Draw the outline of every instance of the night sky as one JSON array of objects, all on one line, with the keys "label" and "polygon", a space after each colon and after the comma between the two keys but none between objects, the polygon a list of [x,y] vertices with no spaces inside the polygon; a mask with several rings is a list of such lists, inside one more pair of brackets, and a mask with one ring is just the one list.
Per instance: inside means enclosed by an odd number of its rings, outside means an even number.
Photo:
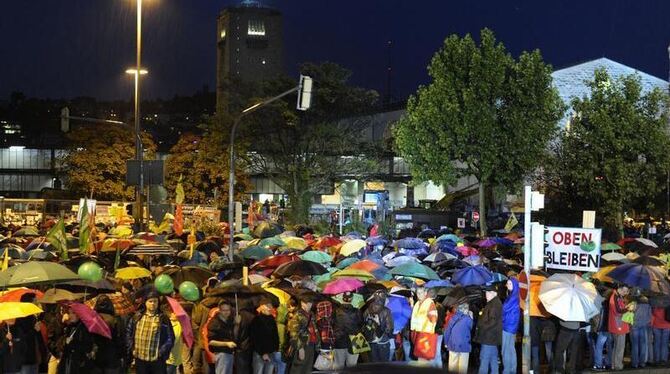
[{"label": "night sky", "polygon": [[[603,56],[665,79],[668,75],[668,45],[670,41],[670,0],[631,1],[627,0],[492,0],[470,1],[433,0],[269,0],[264,2],[283,11],[285,26],[285,65],[288,73],[296,76],[298,63],[306,61],[334,61],[352,70],[354,84],[385,91],[386,67],[389,60],[393,68],[391,92],[399,100],[416,90],[417,85],[427,83],[426,65],[448,34],[478,33],[482,27],[490,27],[515,56],[522,50],[539,48],[548,62],[559,68]],[[134,63],[135,0],[46,0],[12,1],[4,0],[0,6],[0,100],[8,98],[10,92],[18,90],[35,97],[65,98],[88,96],[104,99],[131,99],[131,78],[123,71]],[[207,84],[212,91],[215,86],[215,68],[216,16],[223,7],[239,1],[207,0],[144,0],[144,65],[150,70],[143,93],[150,98],[170,98],[176,94],[190,95]],[[387,40],[393,41],[391,50],[387,48]]]}]

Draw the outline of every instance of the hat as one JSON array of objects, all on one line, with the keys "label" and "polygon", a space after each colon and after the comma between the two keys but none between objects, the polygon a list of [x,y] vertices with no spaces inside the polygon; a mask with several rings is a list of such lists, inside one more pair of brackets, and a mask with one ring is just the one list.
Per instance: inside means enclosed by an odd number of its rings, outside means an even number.
[{"label": "hat", "polygon": [[157,290],[151,289],[153,290],[150,290],[145,294],[144,299],[145,302],[150,299],[155,298],[159,298],[160,296],[160,295]]},{"label": "hat", "polygon": [[494,284],[489,284],[491,285],[487,285],[482,289],[486,292],[487,291],[492,291],[497,292],[498,290],[497,286]]}]

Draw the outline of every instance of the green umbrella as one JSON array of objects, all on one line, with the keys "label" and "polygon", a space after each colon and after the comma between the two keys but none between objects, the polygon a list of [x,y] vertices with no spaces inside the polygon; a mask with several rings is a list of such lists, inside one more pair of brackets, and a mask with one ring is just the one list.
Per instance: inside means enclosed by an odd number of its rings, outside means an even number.
[{"label": "green umbrella", "polygon": [[602,243],[601,248],[601,250],[606,251],[613,251],[620,250],[622,247],[615,243]]},{"label": "green umbrella", "polygon": [[414,262],[409,262],[396,267],[391,270],[391,274],[396,275],[418,278],[429,280],[436,280],[440,279],[437,273],[428,267],[424,265]]},{"label": "green umbrella", "polygon": [[321,251],[308,251],[301,255],[300,254],[301,259],[308,261],[310,261],[322,264],[329,264],[333,261],[332,260],[331,256],[325,252]]},{"label": "green umbrella", "polygon": [[361,260],[355,257],[349,257],[344,259],[343,259],[338,263],[336,267],[340,269],[344,269],[357,262]]},{"label": "green umbrella", "polygon": [[40,236],[39,232],[38,231],[35,227],[31,226],[25,226],[20,229],[11,235],[16,237],[31,236]]},{"label": "green umbrella", "polygon": [[254,228],[253,235],[258,238],[268,238],[277,235],[282,234],[283,230],[279,225],[272,223],[267,222],[263,222]]},{"label": "green umbrella", "polygon": [[247,241],[248,240],[252,240],[253,238],[251,235],[243,233],[239,233],[234,235],[234,238],[239,240],[243,240]]},{"label": "green umbrella", "polygon": [[272,247],[277,247],[284,246],[285,244],[283,240],[278,237],[274,236],[272,237],[266,238],[261,240],[258,244],[260,246],[265,248]]},{"label": "green umbrella", "polygon": [[272,251],[263,247],[259,246],[252,246],[246,248],[239,253],[243,258],[248,259],[259,260],[263,259],[272,255]]},{"label": "green umbrella", "polygon": [[44,284],[52,284],[76,280],[80,280],[79,276],[64,266],[56,263],[50,262],[30,261],[0,272],[0,287],[9,287]]}]

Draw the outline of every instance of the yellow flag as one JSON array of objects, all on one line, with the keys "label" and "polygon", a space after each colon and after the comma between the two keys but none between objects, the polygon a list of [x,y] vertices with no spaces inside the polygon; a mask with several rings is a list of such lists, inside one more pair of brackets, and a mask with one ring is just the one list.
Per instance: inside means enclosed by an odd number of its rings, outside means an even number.
[{"label": "yellow flag", "polygon": [[9,249],[7,246],[5,249],[3,263],[2,261],[2,266],[0,270],[2,270],[3,271],[8,269],[9,265],[9,257],[8,252],[9,254]]},{"label": "yellow flag", "polygon": [[511,213],[509,218],[504,228],[507,231],[511,231],[518,223],[518,221],[514,213]]}]

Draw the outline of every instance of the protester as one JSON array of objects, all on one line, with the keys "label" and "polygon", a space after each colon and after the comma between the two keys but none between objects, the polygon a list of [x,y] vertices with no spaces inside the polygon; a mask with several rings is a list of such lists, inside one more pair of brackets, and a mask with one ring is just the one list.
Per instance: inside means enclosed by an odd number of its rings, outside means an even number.
[{"label": "protester", "polygon": [[112,340],[97,334],[93,334],[94,343],[97,349],[93,364],[97,371],[103,374],[116,374],[125,373],[126,365],[123,361],[126,350],[125,345],[125,327],[122,320],[116,315],[113,304],[107,295],[103,294],[97,297],[95,307],[95,311],[101,316],[103,320],[110,328]]},{"label": "protester", "polygon": [[503,374],[516,374],[517,370],[517,360],[515,344],[516,342],[516,335],[518,331],[521,314],[519,304],[519,287],[518,280],[514,277],[507,279],[506,286],[508,291],[508,295],[503,304],[503,309],[502,320],[503,318],[502,348],[501,352],[503,361]]},{"label": "protester", "polygon": [[126,334],[126,346],[128,357],[134,357],[137,374],[166,374],[166,363],[175,340],[171,322],[168,317],[161,312],[159,294],[152,290],[147,293],[139,310],[129,321]]},{"label": "protester", "polygon": [[502,304],[494,287],[490,287],[485,290],[486,305],[482,311],[477,321],[475,336],[473,341],[481,344],[479,361],[480,363],[478,374],[485,374],[489,373],[494,374],[498,374],[498,347],[502,342]]},{"label": "protester", "polygon": [[426,345],[418,345],[417,340],[424,334],[434,334],[437,323],[438,313],[433,299],[429,297],[427,289],[419,286],[416,290],[417,300],[413,307],[410,323],[410,335],[412,339],[412,345],[414,349],[413,355],[418,357],[419,361],[429,361],[433,359],[437,351],[437,347],[425,347],[426,350],[421,349]]},{"label": "protester", "polygon": [[20,374],[26,352],[26,342],[21,330],[16,327],[16,319],[4,320],[0,328],[0,356],[2,359],[2,372],[5,374]]},{"label": "protester", "polygon": [[626,339],[626,335],[629,331],[629,324],[622,320],[623,315],[627,310],[625,299],[629,292],[629,288],[625,285],[621,285],[610,295],[609,304],[608,330],[612,337],[613,344],[612,365],[613,370],[623,370],[623,361]]},{"label": "protester", "polygon": [[315,357],[315,350],[319,343],[318,332],[314,315],[312,312],[313,300],[309,298],[303,298],[300,302],[300,308],[293,314],[288,323],[289,345],[289,349],[292,353],[287,356],[290,361],[289,373],[294,374],[306,374],[312,372],[312,367]]},{"label": "protester", "polygon": [[167,374],[177,374],[179,368],[184,362],[182,355],[183,348],[185,345],[183,341],[182,334],[182,327],[174,312],[166,310],[166,313],[169,317],[175,338],[174,344],[171,350],[168,358],[166,362],[166,368]]},{"label": "protester", "polygon": [[468,369],[469,356],[472,349],[471,344],[471,333],[473,325],[473,321],[472,314],[467,303],[462,303],[457,306],[457,311],[449,320],[444,330],[444,343],[449,355],[448,372],[458,374],[468,374]]},{"label": "protester", "polygon": [[271,301],[268,299],[262,299],[258,308],[258,313],[253,319],[249,328],[249,334],[250,338],[253,343],[253,350],[252,369],[254,374],[272,374],[274,371],[274,356],[279,350],[279,337],[276,320],[273,314],[276,313]]},{"label": "protester", "polygon": [[65,316],[64,342],[62,343],[63,347],[58,369],[58,374],[82,374],[90,372],[93,367],[93,359],[97,353],[97,347],[95,346],[93,337],[79,317],[70,307]]},{"label": "protester", "polygon": [[[36,316],[29,316],[16,319],[16,328],[20,330],[26,345],[26,350],[23,359],[23,363],[21,371],[22,374],[38,374],[41,363],[47,363],[47,351],[42,336],[42,324]],[[20,302],[36,303],[36,294],[28,292],[20,296]]]},{"label": "protester", "polygon": [[339,370],[347,367],[351,367],[357,365],[359,354],[353,352],[351,337],[355,336],[361,332],[362,324],[362,315],[360,310],[351,305],[354,293],[348,292],[343,294],[342,298],[343,302],[334,308],[334,333],[335,337],[334,356],[334,363],[335,369]]},{"label": "protester", "polygon": [[648,332],[651,326],[652,321],[651,308],[646,297],[642,295],[638,295],[636,305],[634,312],[634,321],[630,329],[631,351],[631,368],[643,368],[646,366],[648,357],[647,351],[648,347]]},{"label": "protester", "polygon": [[654,352],[653,354],[654,358],[654,363],[657,365],[667,365],[668,361],[668,346],[670,343],[670,322],[666,318],[665,308],[655,307],[652,310],[652,326],[653,330]]},{"label": "protester", "polygon": [[215,354],[215,370],[216,374],[232,374],[233,372],[235,350],[237,346],[236,342],[239,331],[239,327],[241,320],[241,316],[233,316],[233,307],[231,303],[226,300],[221,300],[218,305],[218,314],[209,324],[207,333],[208,339],[209,350]]},{"label": "protester", "polygon": [[377,291],[372,295],[368,301],[368,306],[363,313],[363,327],[364,335],[371,347],[371,362],[387,362],[390,358],[390,342],[393,337],[393,322],[391,310],[385,306],[386,296],[384,292]]}]

